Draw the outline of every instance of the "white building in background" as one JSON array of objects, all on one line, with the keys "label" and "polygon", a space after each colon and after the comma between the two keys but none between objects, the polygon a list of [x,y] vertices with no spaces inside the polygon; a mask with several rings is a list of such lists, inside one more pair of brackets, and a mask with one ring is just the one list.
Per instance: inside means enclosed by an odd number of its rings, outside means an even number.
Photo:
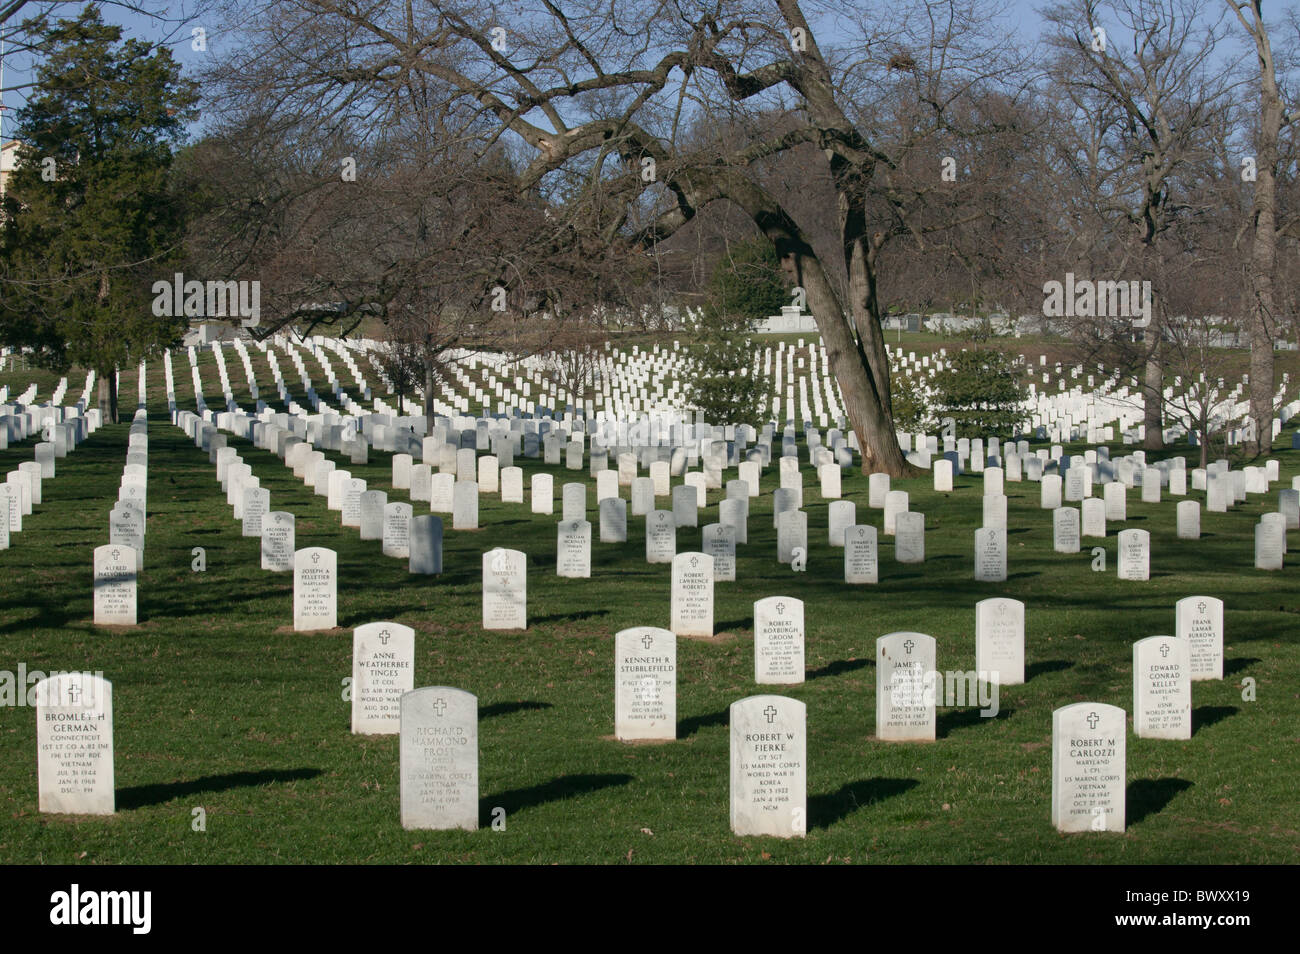
[{"label": "white building in background", "polygon": [[0,199],[5,195],[9,178],[18,166],[17,156],[19,141],[11,139],[0,144]]},{"label": "white building in background", "polygon": [[791,305],[781,307],[782,314],[778,316],[772,316],[753,322],[752,329],[755,334],[816,333],[818,329],[813,316],[803,314],[798,306]]}]

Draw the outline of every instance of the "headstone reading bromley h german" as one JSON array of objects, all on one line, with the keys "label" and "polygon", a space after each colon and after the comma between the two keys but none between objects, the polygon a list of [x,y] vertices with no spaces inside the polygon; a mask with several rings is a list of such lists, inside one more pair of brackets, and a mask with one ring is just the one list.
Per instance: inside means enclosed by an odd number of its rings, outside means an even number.
[{"label": "headstone reading bromley h german", "polygon": [[479,807],[478,764],[478,714],[477,697],[468,692],[448,687],[426,687],[403,694],[400,701],[401,718],[400,741],[400,798],[403,829],[456,829],[477,830]]},{"label": "headstone reading bromley h german", "polygon": [[803,683],[805,679],[804,658],[805,654],[804,605],[802,600],[789,597],[776,596],[759,600],[754,603],[754,634],[755,684],[791,685]]},{"label": "headstone reading bromley h german", "polygon": [[497,548],[484,553],[482,557],[482,628],[486,630],[527,629],[526,596],[527,557],[522,551]]},{"label": "headstone reading bromley h german", "polygon": [[668,630],[652,627],[637,627],[619,631],[615,637],[615,737],[621,741],[646,740],[674,740],[676,736],[676,636]]},{"label": "headstone reading bromley h german", "polygon": [[1052,718],[1052,792],[1051,821],[1061,832],[1121,831],[1125,830],[1126,760],[1126,714],[1122,708],[1099,703],[1081,702],[1055,709]]},{"label": "headstone reading bromley h german", "polygon": [[894,632],[876,640],[876,737],[886,741],[933,741],[936,736],[935,696],[936,644],[933,637],[916,632]]},{"label": "headstone reading bromley h german", "polygon": [[672,562],[671,613],[671,630],[678,636],[713,636],[714,585],[713,558],[701,552],[685,552],[677,555]]},{"label": "headstone reading bromley h german", "polygon": [[337,555],[335,551],[322,547],[307,547],[294,552],[293,559],[294,631],[310,631],[337,628]]},{"label": "headstone reading bromley h german", "polygon": [[1188,643],[1189,672],[1191,681],[1199,681],[1223,678],[1223,643],[1224,627],[1223,600],[1208,596],[1189,596],[1178,601],[1176,605],[1176,636]]},{"label": "headstone reading bromley h german", "polygon": [[115,804],[112,687],[108,681],[90,673],[66,672],[42,680],[34,686],[37,726],[38,772],[39,812],[73,814],[114,814]]},{"label": "headstone reading bromley h german", "polygon": [[804,837],[807,828],[806,779],[806,707],[803,702],[778,695],[758,695],[739,700],[730,706],[731,759],[730,808],[731,831],[737,835],[769,835],[777,837]]},{"label": "headstone reading bromley h german", "polygon": [[1135,735],[1141,738],[1190,739],[1192,734],[1191,715],[1191,687],[1187,641],[1168,636],[1153,636],[1133,643],[1134,711],[1133,726]]},{"label": "headstone reading bromley h german", "polygon": [[401,726],[400,697],[414,688],[414,631],[411,627],[391,622],[374,622],[355,628],[353,642],[351,731],[355,734],[399,734]]}]

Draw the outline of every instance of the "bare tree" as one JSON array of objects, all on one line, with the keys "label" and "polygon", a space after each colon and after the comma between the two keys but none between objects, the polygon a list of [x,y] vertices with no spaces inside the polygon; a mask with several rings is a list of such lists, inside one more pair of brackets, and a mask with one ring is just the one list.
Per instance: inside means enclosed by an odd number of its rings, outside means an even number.
[{"label": "bare tree", "polygon": [[1197,161],[1212,146],[1207,131],[1230,105],[1226,92],[1231,82],[1214,56],[1223,34],[1222,20],[1207,16],[1210,0],[1073,0],[1046,13],[1054,29],[1050,40],[1060,53],[1052,70],[1055,85],[1067,92],[1080,125],[1076,153],[1088,159],[1086,185],[1093,190],[1089,200],[1106,225],[1093,238],[1111,246],[1104,256],[1117,271],[1132,266],[1151,286],[1153,295],[1150,325],[1143,330],[1143,391],[1145,395],[1145,446],[1162,447],[1162,395],[1165,381],[1161,357],[1169,288],[1162,278],[1169,253],[1164,242],[1177,218],[1191,212],[1181,178],[1186,166]]},{"label": "bare tree", "polygon": [[1280,326],[1279,302],[1275,289],[1279,227],[1278,218],[1278,180],[1281,163],[1280,141],[1283,131],[1294,129],[1300,122],[1300,112],[1283,101],[1269,30],[1262,13],[1262,0],[1225,0],[1252,44],[1258,65],[1258,90],[1254,156],[1247,159],[1254,176],[1252,206],[1247,232],[1250,237],[1250,262],[1248,274],[1248,303],[1250,347],[1250,398],[1254,437],[1249,443],[1257,454],[1267,454],[1271,451],[1274,378],[1274,347]]}]

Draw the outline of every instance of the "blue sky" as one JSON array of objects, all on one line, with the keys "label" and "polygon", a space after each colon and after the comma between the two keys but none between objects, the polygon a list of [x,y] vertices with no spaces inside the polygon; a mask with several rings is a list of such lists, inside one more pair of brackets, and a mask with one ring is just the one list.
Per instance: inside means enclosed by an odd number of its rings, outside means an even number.
[{"label": "blue sky", "polygon": [[[157,19],[110,4],[102,6],[105,21],[124,26],[125,35],[168,43],[177,59],[191,75],[210,61],[233,38],[225,37],[223,24],[213,16],[200,13],[200,0],[136,0],[137,5],[165,12],[166,19]],[[19,87],[33,80],[32,65],[28,57],[10,54],[5,61],[4,85],[8,90],[4,95],[4,104],[9,107],[0,134],[9,139],[16,108],[22,104],[25,92]],[[1031,43],[1041,35],[1043,22],[1038,10],[1046,0],[1004,0],[1007,7],[1007,21],[1021,42]],[[1271,4],[1265,14],[1276,21],[1281,19],[1282,10],[1294,4]],[[197,44],[192,31],[197,28],[203,29],[207,50],[193,49]],[[75,16],[79,4],[61,4],[64,17]],[[862,0],[865,10],[891,0]],[[812,0],[806,9],[811,19],[816,2]],[[201,128],[202,120],[191,130],[192,134]],[[908,0],[892,0],[903,4]]]}]

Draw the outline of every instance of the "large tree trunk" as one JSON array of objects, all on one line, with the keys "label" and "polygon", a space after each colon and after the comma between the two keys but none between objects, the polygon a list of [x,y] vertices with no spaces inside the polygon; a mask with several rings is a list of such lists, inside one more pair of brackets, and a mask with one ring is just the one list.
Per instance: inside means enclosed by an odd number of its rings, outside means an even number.
[{"label": "large tree trunk", "polygon": [[118,423],[118,397],[117,393],[116,368],[105,371],[97,371],[98,377],[97,401],[103,423]]},{"label": "large tree trunk", "polygon": [[1149,347],[1145,364],[1142,390],[1144,395],[1144,419],[1145,433],[1143,447],[1149,450],[1160,450],[1164,448],[1163,431],[1164,372],[1161,352],[1160,329],[1157,322],[1153,320],[1145,332],[1154,338]]},{"label": "large tree trunk", "polygon": [[1276,266],[1276,171],[1278,163],[1278,140],[1282,119],[1282,107],[1271,64],[1271,55],[1266,61],[1267,37],[1261,56],[1261,83],[1260,150],[1254,194],[1253,235],[1250,264],[1250,301],[1249,324],[1250,362],[1250,415],[1255,424],[1255,439],[1247,449],[1256,454],[1271,453],[1274,379],[1274,273]]}]

